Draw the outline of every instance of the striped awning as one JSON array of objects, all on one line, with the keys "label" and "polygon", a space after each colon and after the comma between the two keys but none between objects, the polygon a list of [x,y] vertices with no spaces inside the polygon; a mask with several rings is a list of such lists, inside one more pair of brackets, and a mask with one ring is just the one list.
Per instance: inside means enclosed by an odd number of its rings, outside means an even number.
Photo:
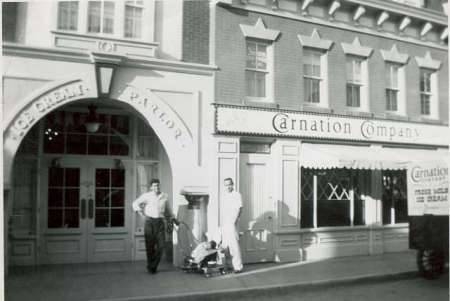
[{"label": "striped awning", "polygon": [[407,169],[408,164],[419,161],[442,160],[449,156],[448,150],[396,148],[392,147],[370,146],[339,145],[335,144],[321,144],[303,143],[301,147],[300,162],[301,166],[307,168],[329,169],[334,168],[362,169],[381,170],[392,170]]}]

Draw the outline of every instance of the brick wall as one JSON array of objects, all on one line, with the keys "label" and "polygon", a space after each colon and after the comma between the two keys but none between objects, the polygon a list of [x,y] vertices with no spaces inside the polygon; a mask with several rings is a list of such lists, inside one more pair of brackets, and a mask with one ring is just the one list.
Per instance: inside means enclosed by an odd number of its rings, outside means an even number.
[{"label": "brick wall", "polygon": [[271,15],[261,14],[233,8],[217,6],[216,15],[216,63],[219,68],[216,77],[216,102],[242,104],[245,98],[245,39],[238,24],[254,25],[260,16],[267,28],[281,31],[280,35],[274,43],[274,89],[275,101],[283,108],[301,108],[303,96],[302,69],[302,48],[297,35],[310,35],[315,27],[318,31],[322,38],[334,41],[332,48],[328,53],[328,62],[329,94],[330,106],[334,113],[347,114],[346,101],[345,55],[342,49],[341,42],[352,43],[355,37],[359,37],[362,45],[373,48],[372,55],[368,58],[369,74],[370,111],[377,116],[385,116],[385,63],[379,50],[390,50],[395,42],[400,53],[407,53],[410,57],[405,69],[407,87],[406,91],[408,116],[413,120],[418,120],[420,116],[419,71],[415,56],[423,57],[428,50],[433,58],[441,61],[442,65],[439,71],[439,95],[441,120],[448,123],[448,57],[446,51],[410,43],[340,29]]},{"label": "brick wall", "polygon": [[182,60],[188,62],[208,64],[209,60],[209,1],[184,1],[183,6],[183,47]]}]

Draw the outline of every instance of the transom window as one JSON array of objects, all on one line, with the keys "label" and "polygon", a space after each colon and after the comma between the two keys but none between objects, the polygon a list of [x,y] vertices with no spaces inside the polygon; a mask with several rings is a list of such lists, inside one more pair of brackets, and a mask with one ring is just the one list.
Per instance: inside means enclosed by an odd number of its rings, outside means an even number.
[{"label": "transom window", "polygon": [[266,96],[266,78],[268,71],[268,64],[267,62],[268,58],[267,51],[268,46],[266,43],[254,41],[247,41],[247,49],[246,72],[247,94],[248,97],[265,98]]},{"label": "transom window", "polygon": [[363,85],[362,74],[362,66],[363,60],[357,57],[347,56],[346,64],[347,78],[347,106],[352,107],[360,107],[361,99],[361,86]]},{"label": "transom window", "polygon": [[80,112],[58,111],[46,116],[44,127],[43,140],[43,147],[44,153],[92,155],[111,155],[128,156],[129,152],[129,117],[120,115],[99,114],[98,118],[101,124],[99,130],[95,133],[88,133],[84,125],[88,114]]},{"label": "transom window", "polygon": [[320,85],[322,80],[321,67],[321,57],[322,53],[318,51],[308,50],[303,50],[303,68],[304,92],[305,102],[314,103],[320,103]]},{"label": "transom window", "polygon": [[389,64],[386,64],[386,110],[391,111],[397,111],[398,107],[398,96],[399,90],[398,77],[399,65],[395,64]]},{"label": "transom window", "polygon": [[432,71],[424,69],[420,69],[420,85],[421,101],[420,106],[421,104],[421,114],[424,115],[430,115],[430,102],[432,97],[432,93],[431,82]]},{"label": "transom window", "polygon": [[111,1],[88,1],[88,33],[97,33],[114,34],[114,8],[115,4]]}]

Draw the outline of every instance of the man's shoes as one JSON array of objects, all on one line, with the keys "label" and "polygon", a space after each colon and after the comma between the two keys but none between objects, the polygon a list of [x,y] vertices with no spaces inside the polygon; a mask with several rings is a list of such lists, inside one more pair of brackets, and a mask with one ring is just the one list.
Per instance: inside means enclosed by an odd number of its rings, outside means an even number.
[{"label": "man's shoes", "polygon": [[158,273],[157,272],[157,269],[155,268],[149,268],[147,269],[149,273],[154,274]]},{"label": "man's shoes", "polygon": [[242,270],[234,270],[234,273],[237,274],[241,273],[244,271]]}]

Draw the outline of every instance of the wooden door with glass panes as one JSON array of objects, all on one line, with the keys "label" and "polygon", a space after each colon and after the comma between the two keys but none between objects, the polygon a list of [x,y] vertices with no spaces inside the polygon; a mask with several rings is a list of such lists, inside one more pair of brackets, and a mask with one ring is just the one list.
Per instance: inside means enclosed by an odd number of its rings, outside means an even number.
[{"label": "wooden door with glass panes", "polygon": [[42,231],[40,251],[40,263],[66,263],[89,262],[122,261],[131,260],[131,219],[129,205],[126,201],[130,199],[130,190],[131,170],[115,159],[96,159],[63,157],[43,160],[41,171],[42,191],[41,227]]}]

